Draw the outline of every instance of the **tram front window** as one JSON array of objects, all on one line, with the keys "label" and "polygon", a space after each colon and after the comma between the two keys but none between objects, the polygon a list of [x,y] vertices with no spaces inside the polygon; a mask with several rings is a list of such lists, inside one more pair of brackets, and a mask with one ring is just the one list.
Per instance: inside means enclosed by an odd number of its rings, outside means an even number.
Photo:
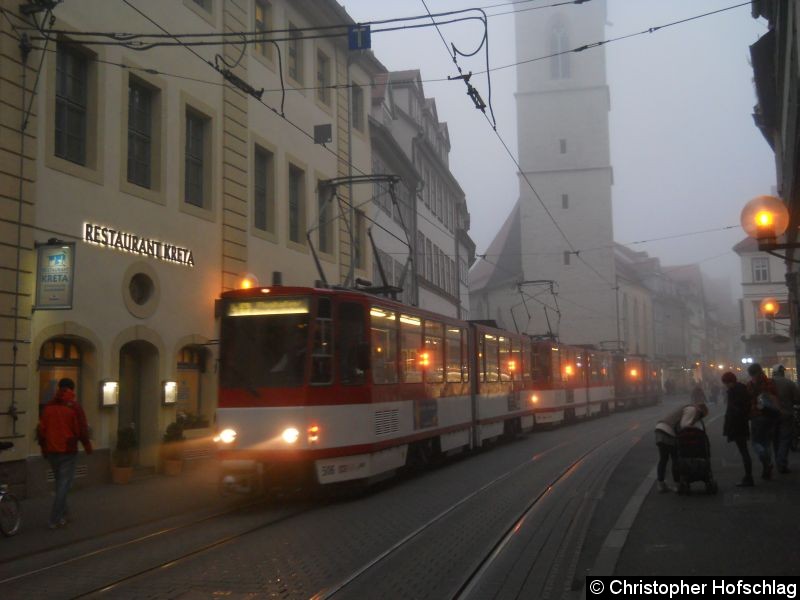
[{"label": "tram front window", "polygon": [[294,387],[302,385],[305,380],[306,361],[309,329],[308,299],[276,299],[274,300],[240,301],[231,303],[222,322],[221,333],[220,382],[224,388]]}]

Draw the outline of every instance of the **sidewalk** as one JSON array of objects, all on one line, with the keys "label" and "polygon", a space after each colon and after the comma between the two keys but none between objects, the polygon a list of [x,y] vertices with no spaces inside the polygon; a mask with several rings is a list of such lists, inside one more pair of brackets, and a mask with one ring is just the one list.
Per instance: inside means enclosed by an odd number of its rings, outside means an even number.
[{"label": "sidewalk", "polygon": [[[718,495],[706,495],[702,482],[692,484],[692,495],[682,496],[673,493],[659,494],[651,483],[642,485],[644,500],[629,529],[613,573],[617,575],[800,575],[800,453],[792,452],[789,458],[790,474],[774,474],[771,482],[760,479],[761,467],[751,449],[756,488],[736,488],[744,473],[741,459],[735,446],[722,436],[724,403],[718,403],[706,420],[712,451],[712,469],[719,486]],[[643,438],[620,467],[639,465],[639,472],[648,462],[654,467],[658,459],[653,437],[645,432]],[[646,481],[653,482],[651,470]],[[670,405],[664,405],[665,413],[669,411]]]},{"label": "sidewalk", "polygon": [[20,557],[77,542],[96,539],[120,530],[141,525],[176,524],[234,507],[243,502],[242,496],[223,497],[219,494],[217,464],[215,460],[201,460],[177,476],[153,475],[134,480],[125,485],[99,484],[72,491],[68,497],[72,522],[62,529],[49,530],[46,526],[52,502],[52,494],[22,500],[23,522],[20,533],[11,538],[0,538],[0,565]]}]

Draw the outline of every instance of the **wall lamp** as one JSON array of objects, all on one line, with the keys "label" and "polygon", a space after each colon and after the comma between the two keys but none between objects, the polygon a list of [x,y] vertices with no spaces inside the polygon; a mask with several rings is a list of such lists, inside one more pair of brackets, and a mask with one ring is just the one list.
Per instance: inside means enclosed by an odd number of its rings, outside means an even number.
[{"label": "wall lamp", "polygon": [[178,387],[177,382],[173,381],[164,381],[162,388],[162,401],[164,405],[175,405],[177,401],[177,395]]},{"label": "wall lamp", "polygon": [[101,407],[114,407],[118,405],[119,399],[119,382],[112,380],[104,380],[100,382],[100,391]]},{"label": "wall lamp", "polygon": [[800,243],[779,243],[777,239],[785,233],[789,225],[789,212],[787,206],[780,198],[773,196],[758,196],[749,201],[742,210],[740,218],[741,225],[747,235],[757,240],[758,244],[758,249],[783,259],[787,259],[773,251],[800,248]]}]

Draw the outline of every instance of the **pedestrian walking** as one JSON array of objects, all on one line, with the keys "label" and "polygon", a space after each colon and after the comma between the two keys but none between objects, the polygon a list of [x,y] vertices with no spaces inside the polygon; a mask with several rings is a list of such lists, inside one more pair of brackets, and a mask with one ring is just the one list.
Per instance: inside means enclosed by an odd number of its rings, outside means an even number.
[{"label": "pedestrian walking", "polygon": [[727,400],[723,434],[729,442],[734,442],[742,458],[745,474],[742,480],[736,487],[752,487],[754,484],[752,476],[752,463],[747,443],[749,439],[750,397],[746,386],[737,380],[736,375],[731,372],[727,372],[722,375],[722,383],[727,389]]},{"label": "pedestrian walking", "polygon": [[667,466],[671,459],[671,469],[673,482],[677,483],[679,479],[677,460],[677,448],[676,435],[681,429],[693,427],[709,412],[704,400],[704,395],[702,400],[685,405],[669,413],[658,422],[655,429],[655,439],[659,454],[659,458],[657,466],[657,486],[660,493],[672,491],[665,480]]},{"label": "pedestrian walking", "polygon": [[55,396],[45,407],[41,415],[38,428],[38,438],[43,454],[49,462],[53,472],[55,481],[55,497],[47,527],[54,529],[67,524],[67,496],[74,479],[79,440],[88,455],[93,451],[89,437],[87,421],[84,411],[76,399],[74,381],[68,378],[64,378],[59,381]]},{"label": "pedestrian walking", "polygon": [[778,415],[774,440],[775,462],[779,473],[789,473],[788,458],[793,434],[794,420],[794,406],[800,404],[800,391],[795,383],[785,377],[785,367],[781,364],[777,364],[772,369],[773,379],[777,392],[779,417]]},{"label": "pedestrian walking", "polygon": [[773,440],[779,413],[777,407],[777,390],[773,381],[767,377],[759,363],[753,363],[747,368],[750,379],[747,387],[750,398],[750,417],[751,439],[752,446],[762,465],[761,477],[765,480],[771,479],[773,467],[772,450]]}]

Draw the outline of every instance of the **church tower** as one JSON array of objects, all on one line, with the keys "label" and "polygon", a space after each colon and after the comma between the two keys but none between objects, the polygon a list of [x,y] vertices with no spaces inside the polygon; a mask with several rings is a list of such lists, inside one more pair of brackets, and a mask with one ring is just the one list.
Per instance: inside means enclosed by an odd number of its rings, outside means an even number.
[{"label": "church tower", "polygon": [[[617,329],[611,190],[613,175],[610,160],[608,115],[611,101],[606,80],[605,51],[603,47],[525,62],[605,39],[606,0],[595,0],[583,4],[516,13],[516,28],[518,153],[521,169],[519,202],[487,252],[487,260],[472,270],[473,318],[496,319],[502,326],[533,334],[555,333],[565,343],[586,343],[615,349]],[[554,282],[552,293],[548,281]]]}]

